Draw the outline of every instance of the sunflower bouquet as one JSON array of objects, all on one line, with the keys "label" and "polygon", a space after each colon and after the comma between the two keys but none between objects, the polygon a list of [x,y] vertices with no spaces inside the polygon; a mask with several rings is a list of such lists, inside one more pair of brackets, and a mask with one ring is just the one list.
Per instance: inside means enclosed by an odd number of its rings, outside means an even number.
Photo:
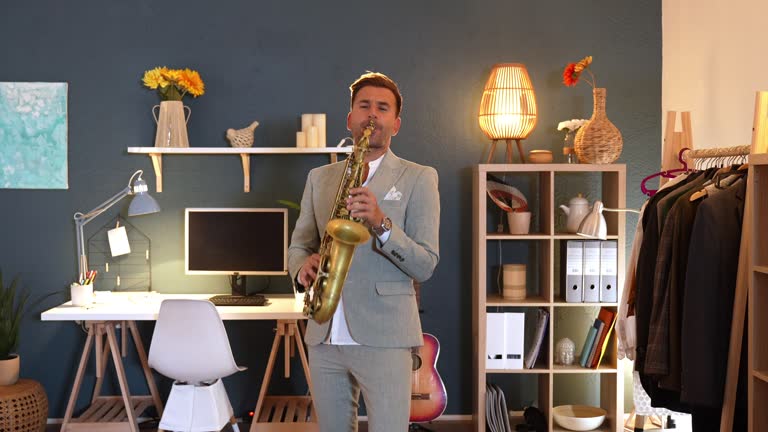
[{"label": "sunflower bouquet", "polygon": [[181,101],[186,94],[191,94],[194,98],[203,95],[205,91],[205,86],[198,72],[190,69],[170,69],[166,67],[158,67],[145,72],[142,80],[144,85],[150,89],[157,90],[163,101]]},{"label": "sunflower bouquet", "polygon": [[591,77],[591,82],[586,76],[583,80],[595,89],[595,77],[589,68],[592,62],[592,56],[587,56],[575,63],[569,63],[565,68],[563,72],[563,83],[567,86],[571,87],[576,85],[581,77],[581,76],[584,71],[588,72]]}]

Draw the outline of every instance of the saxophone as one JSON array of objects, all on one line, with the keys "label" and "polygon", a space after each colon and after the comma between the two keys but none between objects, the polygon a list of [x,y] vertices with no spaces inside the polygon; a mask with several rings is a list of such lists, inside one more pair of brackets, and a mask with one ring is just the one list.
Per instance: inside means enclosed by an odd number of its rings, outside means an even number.
[{"label": "saxophone", "polygon": [[320,261],[316,278],[311,287],[305,294],[303,314],[320,324],[324,323],[331,319],[338,305],[353,256],[356,247],[370,239],[370,233],[358,218],[351,217],[346,207],[346,199],[350,194],[350,189],[360,187],[365,179],[366,166],[364,159],[369,147],[369,138],[374,128],[374,122],[371,120],[347,160],[328,223],[319,249]]}]

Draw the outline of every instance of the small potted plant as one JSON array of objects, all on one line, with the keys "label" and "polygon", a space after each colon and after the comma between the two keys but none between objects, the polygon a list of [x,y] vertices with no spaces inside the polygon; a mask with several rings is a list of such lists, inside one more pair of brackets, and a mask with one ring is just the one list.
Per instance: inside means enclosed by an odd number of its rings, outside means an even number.
[{"label": "small potted plant", "polygon": [[9,286],[5,285],[0,271],[0,386],[14,384],[18,381],[20,366],[20,357],[15,352],[18,347],[20,326],[25,312],[25,307],[30,295],[26,292],[17,292],[19,277],[15,277]]}]

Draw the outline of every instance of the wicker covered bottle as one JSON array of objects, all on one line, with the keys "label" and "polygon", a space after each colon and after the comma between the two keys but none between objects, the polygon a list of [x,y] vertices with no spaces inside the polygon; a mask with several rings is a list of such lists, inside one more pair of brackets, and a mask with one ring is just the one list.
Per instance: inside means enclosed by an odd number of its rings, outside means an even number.
[{"label": "wicker covered bottle", "polygon": [[612,163],[618,159],[622,151],[623,141],[621,133],[618,129],[607,117],[605,109],[606,101],[606,88],[593,88],[594,105],[592,116],[588,122],[578,130],[574,142],[575,151],[581,163],[606,164]]}]

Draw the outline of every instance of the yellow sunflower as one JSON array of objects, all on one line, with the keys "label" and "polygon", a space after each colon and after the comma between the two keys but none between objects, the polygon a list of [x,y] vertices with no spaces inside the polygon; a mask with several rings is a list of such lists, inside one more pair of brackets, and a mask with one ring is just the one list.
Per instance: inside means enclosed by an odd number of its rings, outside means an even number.
[{"label": "yellow sunflower", "polygon": [[181,89],[196,97],[200,96],[204,94],[204,84],[198,72],[188,69],[178,70],[178,84]]},{"label": "yellow sunflower", "polygon": [[165,67],[159,67],[146,71],[143,77],[143,82],[145,86],[151,89],[156,89],[159,87],[164,87],[169,84],[168,80],[164,76],[168,69]]}]

